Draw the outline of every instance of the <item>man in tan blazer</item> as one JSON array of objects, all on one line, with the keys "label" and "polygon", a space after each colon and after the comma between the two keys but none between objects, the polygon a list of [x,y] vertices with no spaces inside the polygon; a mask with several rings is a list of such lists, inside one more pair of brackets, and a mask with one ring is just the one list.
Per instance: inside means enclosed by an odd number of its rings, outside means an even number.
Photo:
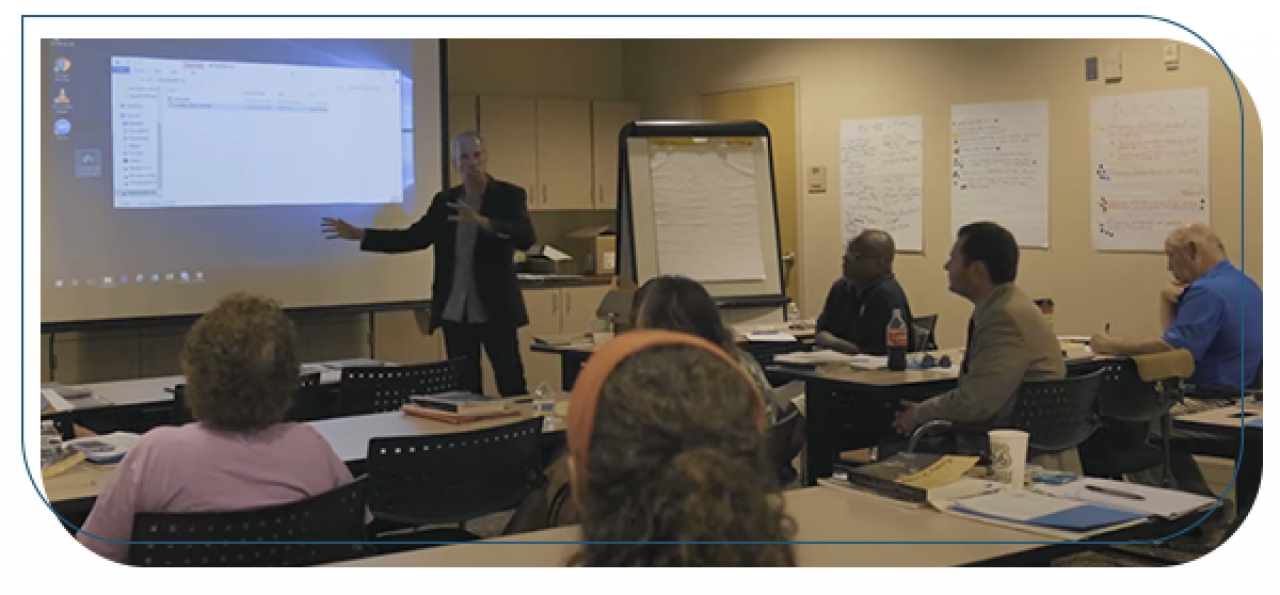
[{"label": "man in tan blazer", "polygon": [[919,425],[935,420],[946,420],[995,428],[1008,421],[1020,385],[1025,381],[1063,379],[1067,372],[1058,339],[1037,306],[1015,283],[1019,254],[1017,243],[1011,233],[994,222],[979,222],[962,227],[945,266],[951,291],[974,303],[966,349],[957,388],[918,404],[906,402],[893,423],[897,431],[907,436]]}]

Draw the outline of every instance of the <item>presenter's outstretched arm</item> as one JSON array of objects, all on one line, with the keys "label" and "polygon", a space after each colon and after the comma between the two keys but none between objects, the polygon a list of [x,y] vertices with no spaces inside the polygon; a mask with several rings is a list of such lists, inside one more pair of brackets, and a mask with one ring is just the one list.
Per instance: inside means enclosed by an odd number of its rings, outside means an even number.
[{"label": "presenter's outstretched arm", "polygon": [[358,228],[340,219],[326,218],[322,220],[322,227],[327,238],[359,241],[361,249],[369,252],[400,253],[426,249],[434,244],[447,220],[448,208],[438,194],[431,206],[423,217],[406,229],[388,229]]}]

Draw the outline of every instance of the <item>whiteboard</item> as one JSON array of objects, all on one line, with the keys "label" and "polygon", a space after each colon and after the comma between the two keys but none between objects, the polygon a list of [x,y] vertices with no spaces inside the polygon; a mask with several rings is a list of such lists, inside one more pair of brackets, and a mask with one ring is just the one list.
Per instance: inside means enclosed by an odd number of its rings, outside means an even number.
[{"label": "whiteboard", "polygon": [[755,122],[674,121],[633,122],[624,129],[620,150],[618,225],[619,231],[619,274],[621,283],[638,285],[660,275],[682,275],[701,282],[720,303],[753,308],[781,308],[785,303],[770,144],[767,127]]},{"label": "whiteboard", "polygon": [[919,252],[923,250],[922,118],[917,116],[843,120],[841,126],[841,219],[844,241],[848,242],[866,229],[880,229],[892,235],[898,251]]},{"label": "whiteboard", "polygon": [[1091,234],[1096,250],[1162,251],[1165,238],[1174,227],[1189,222],[1209,223],[1209,100],[1207,88],[1179,91],[1098,97],[1091,100]]},{"label": "whiteboard", "polygon": [[1048,180],[1049,138],[1047,101],[952,105],[951,137],[952,183],[952,230],[977,221],[993,221],[1007,228],[1022,247],[1048,248],[1049,242],[1049,187]]}]

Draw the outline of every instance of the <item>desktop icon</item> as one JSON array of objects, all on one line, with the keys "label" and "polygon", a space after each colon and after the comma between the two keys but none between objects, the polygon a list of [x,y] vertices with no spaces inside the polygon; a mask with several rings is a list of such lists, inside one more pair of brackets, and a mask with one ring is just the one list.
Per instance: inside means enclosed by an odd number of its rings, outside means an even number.
[{"label": "desktop icon", "polygon": [[166,276],[166,280],[168,281],[172,281],[174,278],[174,274],[172,273],[167,273]]},{"label": "desktop icon", "polygon": [[62,279],[57,279],[55,282],[55,287],[62,288],[64,283]]},{"label": "desktop icon", "polygon": [[144,282],[145,278],[145,274],[137,274],[136,277],[136,282],[140,283]]},{"label": "desktop icon", "polygon": [[129,277],[126,275],[122,275],[120,278],[120,283],[123,284],[127,284],[128,282]]},{"label": "desktop icon", "polygon": [[70,100],[66,92],[66,88],[60,88],[58,95],[54,100],[55,103],[62,104],[69,104]]},{"label": "desktop icon", "polygon": [[69,59],[65,57],[58,57],[54,62],[54,73],[65,73],[69,71],[71,67],[71,63]]},{"label": "desktop icon", "polygon": [[160,277],[159,274],[152,274],[151,278],[152,282],[158,282]]},{"label": "desktop icon", "polygon": [[104,277],[102,281],[103,285],[108,285],[112,284],[113,281],[111,277]]},{"label": "desktop icon", "polygon": [[58,136],[66,136],[72,130],[71,122],[65,118],[58,118],[54,124],[54,133]]},{"label": "desktop icon", "polygon": [[180,276],[181,280],[185,282],[190,280],[189,276],[187,271],[182,271]]},{"label": "desktop icon", "polygon": [[79,285],[79,280],[77,279],[72,279],[71,281],[71,285],[74,287],[78,287]]},{"label": "desktop icon", "polygon": [[200,282],[204,280],[203,273],[204,272],[198,271],[195,274],[196,282]]}]

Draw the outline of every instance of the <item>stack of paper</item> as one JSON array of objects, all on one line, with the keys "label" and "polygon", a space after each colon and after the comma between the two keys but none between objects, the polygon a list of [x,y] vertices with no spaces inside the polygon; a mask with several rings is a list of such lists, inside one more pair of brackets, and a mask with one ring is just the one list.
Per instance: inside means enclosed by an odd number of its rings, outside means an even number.
[{"label": "stack of paper", "polygon": [[750,332],[745,335],[747,340],[751,342],[774,342],[791,343],[799,341],[793,334],[781,331],[765,330],[758,330]]},{"label": "stack of paper", "polygon": [[849,362],[850,366],[857,370],[866,370],[864,371],[888,369],[888,356],[857,355],[852,357],[852,360]]},{"label": "stack of paper", "polygon": [[1180,491],[1097,478],[1086,478],[1061,485],[1040,484],[1032,488],[1035,492],[1061,499],[1091,503],[1150,516],[1174,519],[1193,512],[1211,507],[1216,499]]},{"label": "stack of paper", "polygon": [[820,350],[811,352],[799,352],[777,355],[773,358],[775,363],[798,365],[841,364],[848,364],[854,362],[858,356],[849,355],[827,350]]},{"label": "stack of paper", "polygon": [[952,512],[1016,523],[1024,525],[1076,532],[1094,531],[1144,519],[1146,514],[1068,499],[1055,497],[1031,491],[1008,490],[997,493],[958,500],[949,508]]}]

